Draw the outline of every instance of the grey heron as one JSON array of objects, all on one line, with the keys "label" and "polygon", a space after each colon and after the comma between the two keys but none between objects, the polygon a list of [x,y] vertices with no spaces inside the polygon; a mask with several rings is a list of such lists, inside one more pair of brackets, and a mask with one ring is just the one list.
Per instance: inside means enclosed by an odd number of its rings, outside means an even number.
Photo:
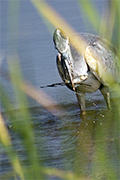
[{"label": "grey heron", "polygon": [[[82,114],[86,114],[85,101],[85,93],[90,93],[95,91],[100,90],[106,102],[108,109],[112,108],[111,107],[110,98],[110,94],[109,90],[111,86],[114,86],[114,84],[120,84],[120,66],[116,52],[116,51],[113,45],[106,40],[101,38],[100,36],[95,35],[88,33],[84,33],[76,34],[68,38],[64,32],[64,31],[60,29],[56,29],[54,32],[53,37],[54,45],[58,52],[57,59],[56,57],[58,71],[62,79],[68,88],[74,91],[75,91],[80,109],[81,109]],[[83,55],[75,49],[76,48],[72,45],[71,41],[79,36],[80,35],[82,39],[86,42],[87,46],[86,47]]]}]

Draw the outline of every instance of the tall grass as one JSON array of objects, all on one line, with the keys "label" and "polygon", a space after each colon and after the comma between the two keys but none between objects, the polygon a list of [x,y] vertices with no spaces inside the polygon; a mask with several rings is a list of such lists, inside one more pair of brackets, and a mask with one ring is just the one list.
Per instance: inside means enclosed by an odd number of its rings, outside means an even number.
[{"label": "tall grass", "polygon": [[[25,149],[28,158],[28,162],[24,164],[17,153],[13,145],[12,138],[10,134],[9,128],[6,126],[5,119],[1,111],[0,118],[0,133],[1,147],[4,148],[12,167],[12,170],[0,176],[0,179],[11,179],[34,180],[40,179],[44,180],[47,176],[55,177],[63,179],[72,180],[85,180],[89,179],[94,180],[99,180],[103,179],[116,180],[119,178],[119,164],[115,165],[114,161],[108,152],[110,147],[116,151],[116,160],[120,156],[119,152],[120,140],[119,130],[120,122],[120,107],[118,98],[114,100],[114,111],[109,114],[107,112],[105,115],[106,119],[101,129],[98,123],[93,128],[97,129],[93,136],[92,133],[93,131],[87,133],[91,135],[88,141],[89,147],[93,144],[93,138],[94,140],[94,146],[89,165],[90,165],[89,170],[90,171],[89,175],[80,173],[77,174],[69,171],[65,171],[58,169],[46,167],[43,167],[38,154],[35,144],[35,137],[31,115],[28,104],[27,96],[29,96],[37,101],[49,111],[56,116],[62,111],[66,111],[61,107],[55,106],[56,102],[54,101],[46,94],[41,90],[36,89],[22,78],[22,75],[16,48],[17,42],[12,42],[12,52],[8,57],[9,74],[5,78],[9,78],[11,82],[14,94],[15,100],[14,105],[10,98],[7,94],[2,83],[0,85],[2,106],[3,106],[12,124],[15,128],[15,132],[20,136],[21,142]],[[104,14],[105,18],[101,19],[99,14],[92,3],[89,1],[83,1],[79,0],[78,4],[86,11],[86,15],[97,32],[104,36],[107,36],[109,40],[113,40],[112,36],[116,37],[115,38],[115,43],[118,49],[120,49],[120,31],[116,31],[120,26],[120,22],[119,20],[120,16],[119,1],[110,1],[107,12],[108,14]],[[52,8],[48,4],[41,0],[31,0],[32,4],[46,23],[48,28],[54,27],[55,28],[60,27],[58,28],[64,29],[68,36],[75,33],[75,30]],[[13,22],[11,16],[9,16],[9,36],[13,36],[12,32],[14,28],[18,33],[18,21]],[[76,42],[73,42],[76,49],[82,53],[84,53],[85,44],[80,37]],[[19,7],[19,0],[14,5],[14,1],[9,2],[10,6],[10,11],[16,11],[16,15],[18,15]],[[85,143],[83,139],[82,149],[86,151],[86,157],[89,153],[85,147]],[[15,103],[18,110],[17,114],[12,111]],[[110,35],[107,32],[108,23],[110,30]],[[84,168],[86,168],[86,162],[83,163]],[[8,46],[11,46],[11,42],[12,41],[8,42]],[[107,21],[112,18],[112,23]],[[117,135],[118,139],[114,139]],[[80,164],[81,159],[78,158]],[[84,46],[80,46],[81,43]],[[120,93],[118,90],[118,96]]]}]

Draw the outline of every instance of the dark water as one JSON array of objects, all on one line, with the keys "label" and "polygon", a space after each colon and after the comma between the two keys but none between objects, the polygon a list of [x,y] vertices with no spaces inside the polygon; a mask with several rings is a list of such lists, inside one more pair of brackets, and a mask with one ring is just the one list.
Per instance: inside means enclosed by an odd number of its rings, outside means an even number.
[{"label": "dark water", "polygon": [[[105,162],[112,164],[111,167],[99,161],[99,158],[94,162],[95,170],[99,176],[94,179],[107,179],[105,174],[112,170],[114,175],[113,166],[117,175],[119,172],[119,149],[117,145],[119,141],[118,130],[118,119],[115,111],[108,113],[104,100],[99,91],[91,94],[87,94],[86,97],[87,115],[84,117],[80,116],[80,112],[75,95],[74,93],[63,86],[58,86],[56,87],[46,88],[42,89],[59,104],[65,109],[65,111],[56,116],[53,115],[33,100],[29,98],[29,108],[31,115],[35,137],[35,142],[39,156],[43,165],[65,170],[69,170],[78,174],[81,176],[89,176],[93,173],[91,169],[96,150],[96,145],[104,156]],[[43,21],[31,3],[27,0],[20,1],[18,9],[19,11],[19,19],[17,15],[16,17],[17,11],[14,9],[18,7],[14,3],[14,8],[10,9],[9,1],[6,0],[1,2],[1,44],[1,60],[2,58],[1,68],[2,72],[7,73],[8,70],[7,59],[8,54],[14,54],[13,49],[14,44],[18,54],[22,72],[24,78],[37,88],[43,86],[61,81],[57,71],[55,59],[56,53],[53,46],[52,37]],[[85,13],[79,9],[78,2],[74,0],[63,0],[57,1],[53,0],[49,0],[48,3],[56,9],[77,32],[89,32],[94,33],[94,30],[86,18]],[[5,117],[13,142],[14,147],[23,162],[27,162],[27,158],[24,147],[21,143],[20,138],[11,122],[11,119],[6,114],[4,107],[1,107],[4,112],[3,116]],[[1,78],[4,88],[14,105],[12,112],[17,113],[15,101],[10,81],[3,74]],[[11,168],[8,158],[3,148],[1,146],[0,153],[0,173],[8,172]],[[104,11],[107,3],[107,1],[94,1],[97,8],[100,13]],[[9,35],[9,26],[17,22],[17,28],[13,27],[13,31]],[[58,179],[49,177],[49,180]],[[9,43],[13,41],[13,45]],[[107,152],[106,156],[103,152]],[[54,29],[50,31],[54,32]]]},{"label": "dark water", "polygon": [[[82,117],[79,112],[79,108],[74,104],[69,104],[63,106],[65,110],[56,116],[53,115],[43,108],[37,107],[29,109],[31,114],[32,122],[32,127],[34,131],[35,138],[34,141],[36,148],[38,152],[38,157],[42,165],[42,166],[56,168],[61,170],[70,171],[82,177],[89,177],[93,176],[93,179],[109,179],[106,177],[110,177],[110,179],[113,179],[111,174],[115,174],[115,179],[119,179],[119,135],[119,121],[116,117],[115,112],[117,111],[108,112],[108,110],[103,110],[97,109],[91,110],[87,110],[87,115]],[[22,128],[22,121],[18,117],[17,121],[21,126],[16,124],[16,126],[11,123],[7,123],[9,131],[11,135],[13,146],[23,164],[27,164],[28,160],[28,156],[26,154],[26,149],[22,141],[22,136],[16,131],[17,127]],[[2,174],[11,170],[11,166],[8,158],[3,148],[1,148],[0,151],[1,156],[0,157],[1,166],[0,170]],[[57,179],[62,179],[58,178],[49,177],[50,180]],[[6,113],[4,113],[4,118],[7,119]],[[17,110],[13,114],[19,114]],[[41,176],[37,178],[42,180]]]}]

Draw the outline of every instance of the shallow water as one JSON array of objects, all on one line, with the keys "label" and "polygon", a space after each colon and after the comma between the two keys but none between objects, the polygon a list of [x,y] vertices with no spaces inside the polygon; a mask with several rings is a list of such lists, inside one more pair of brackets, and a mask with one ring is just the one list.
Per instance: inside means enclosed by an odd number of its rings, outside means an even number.
[{"label": "shallow water", "polygon": [[[87,115],[81,117],[75,94],[64,86],[58,86],[56,87],[49,87],[41,89],[45,92],[64,108],[64,111],[61,111],[54,116],[34,100],[29,97],[29,110],[31,114],[32,124],[34,131],[35,138],[34,142],[38,152],[39,159],[43,165],[64,170],[69,170],[83,177],[88,177],[92,174],[93,176],[93,168],[97,175],[99,176],[94,179],[106,179],[107,174],[116,172],[118,178],[119,168],[119,150],[118,143],[119,125],[115,107],[112,112],[108,112],[103,98],[99,91],[91,94],[86,94],[86,101]],[[56,51],[53,46],[52,37],[45,25],[43,21],[30,2],[26,0],[20,2],[19,13],[19,21],[17,21],[17,16],[15,16],[15,12],[9,9],[8,0],[2,1],[2,15],[1,13],[2,21],[2,25],[1,30],[2,34],[1,39],[1,57],[2,61],[1,66],[1,71],[4,73],[1,78],[4,88],[11,100],[15,108],[6,113],[6,109],[2,106],[3,116],[5,119],[7,126],[12,138],[13,145],[22,162],[26,164],[28,160],[25,149],[21,141],[21,136],[16,132],[16,128],[12,121],[10,114],[12,113],[17,115],[19,111],[15,103],[15,99],[10,81],[4,75],[8,70],[7,58],[9,54],[13,54],[12,45],[9,45],[9,42],[14,42],[16,44],[16,48],[20,63],[23,77],[38,89],[42,86],[59,82],[62,82],[58,74],[55,61]],[[94,31],[87,19],[85,18],[85,14],[79,8],[77,1],[73,0],[60,1],[48,0],[49,4],[55,8],[68,22],[72,26],[74,27],[77,32],[89,32],[94,33]],[[9,172],[11,169],[11,165],[3,147],[0,147],[0,173]],[[99,11],[101,13],[105,8],[107,1],[96,1],[95,5]],[[8,23],[14,23],[14,21],[18,23],[18,27],[10,36],[8,29]],[[104,157],[103,165],[97,157],[98,154],[97,147]],[[61,178],[54,178],[48,177],[49,180],[57,180]],[[16,119],[16,123],[20,123],[19,115]],[[13,21],[10,20],[9,16],[13,17]],[[111,164],[110,167],[104,163]]]},{"label": "shallow water", "polygon": [[[59,169],[73,172],[78,175],[88,177],[92,175],[92,169],[95,162],[98,168],[94,167],[94,170],[98,171],[97,175],[99,176],[98,180],[106,177],[110,172],[114,174],[115,173],[118,178],[119,170],[119,155],[118,148],[119,138],[118,136],[119,132],[118,121],[114,112],[108,112],[108,110],[98,110],[100,109],[87,110],[86,116],[81,116],[79,112],[79,108],[74,104],[69,104],[62,107],[66,110],[60,112],[60,114],[53,115],[43,108],[37,107],[29,109],[31,114],[32,120],[32,128],[34,129],[34,133],[35,137],[34,142],[37,149],[38,155],[43,166],[47,167],[51,167]],[[13,145],[15,150],[23,163],[26,164],[28,160],[26,154],[26,149],[23,144],[21,140],[22,137],[16,131],[16,127],[7,120],[8,129],[11,135]],[[1,166],[0,171],[2,175],[5,172],[9,172],[11,169],[11,165],[9,164],[9,160],[5,153],[3,148],[1,148],[0,153],[1,154],[0,158]],[[103,162],[111,163],[111,167],[101,164],[99,157],[96,157],[96,153],[104,156]],[[5,113],[3,118],[7,119]],[[18,123],[22,120],[16,119]],[[105,168],[103,173],[102,166]],[[18,113],[17,109],[14,113]],[[52,179],[50,176],[48,179]],[[115,168],[113,171],[112,167]],[[57,180],[57,176],[55,179]]]}]

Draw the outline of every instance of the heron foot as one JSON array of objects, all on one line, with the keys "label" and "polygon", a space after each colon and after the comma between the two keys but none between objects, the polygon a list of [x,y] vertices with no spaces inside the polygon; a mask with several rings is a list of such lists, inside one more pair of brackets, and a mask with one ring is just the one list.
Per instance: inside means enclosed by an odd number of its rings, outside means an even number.
[{"label": "heron foot", "polygon": [[84,115],[82,116],[86,115],[86,111],[84,110],[85,111],[81,111],[81,115]]}]

